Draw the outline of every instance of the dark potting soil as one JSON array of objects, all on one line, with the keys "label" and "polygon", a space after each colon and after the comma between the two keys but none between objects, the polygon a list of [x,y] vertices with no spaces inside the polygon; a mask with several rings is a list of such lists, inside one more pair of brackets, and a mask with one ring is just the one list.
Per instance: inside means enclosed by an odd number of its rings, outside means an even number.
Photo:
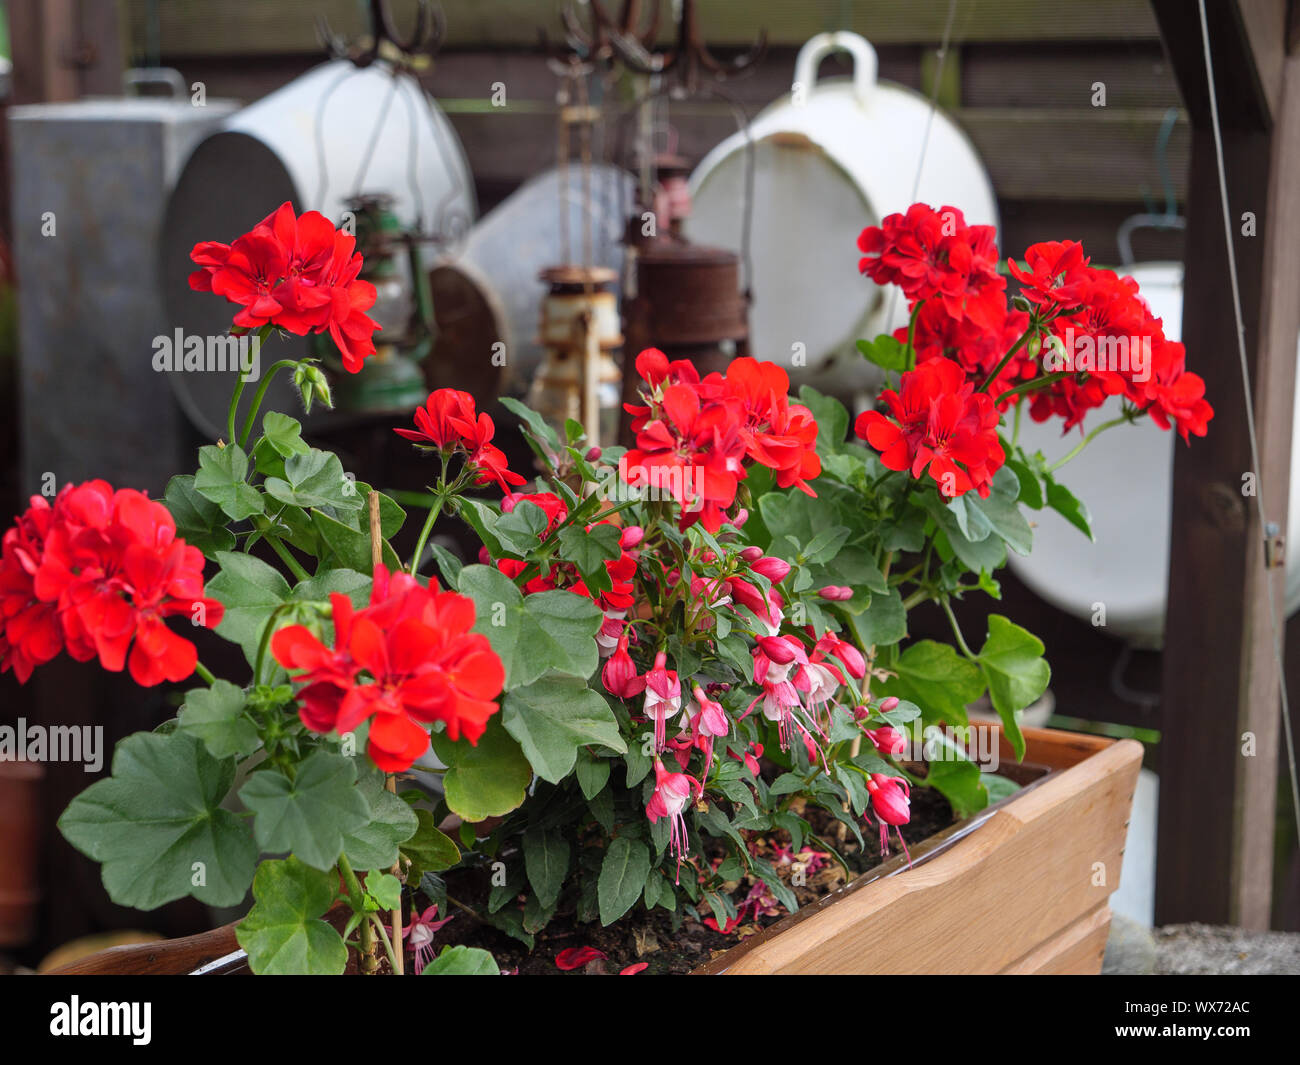
[{"label": "dark potting soil", "polygon": [[[605,928],[597,922],[578,923],[572,910],[560,913],[538,934],[531,952],[519,941],[454,906],[446,911],[457,915],[435,935],[436,949],[457,943],[489,950],[505,972],[527,975],[618,974],[628,966],[645,962],[644,974],[686,974],[748,937],[787,916],[778,905],[776,914],[761,914],[725,935],[683,915],[674,928],[674,916],[660,907],[648,913],[639,902],[628,916]],[[864,826],[864,849],[850,833],[840,842],[835,819],[816,806],[797,811],[811,824],[816,835],[834,846],[856,878],[901,851],[896,832],[890,829],[890,854],[881,856],[878,828]],[[909,849],[958,821],[947,800],[932,788],[914,788],[912,793],[911,822],[902,828]],[[807,877],[804,885],[790,885],[801,906],[808,905],[846,883],[845,870],[833,859]],[[482,869],[456,871],[447,875],[448,896],[472,906],[484,905],[488,890],[487,874]],[[792,841],[782,829],[750,837],[754,853],[767,858],[789,884],[794,866],[774,861],[775,844],[787,849]],[[556,966],[556,956],[565,949],[591,946],[607,955],[567,974]],[[738,902],[752,885],[743,881],[732,894]],[[809,840],[807,845],[821,851],[816,841]]]}]

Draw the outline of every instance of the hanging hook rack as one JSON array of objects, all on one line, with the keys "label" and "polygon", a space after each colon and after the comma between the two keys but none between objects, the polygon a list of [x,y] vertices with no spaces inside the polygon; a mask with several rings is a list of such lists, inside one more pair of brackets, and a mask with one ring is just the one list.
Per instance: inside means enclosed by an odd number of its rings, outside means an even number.
[{"label": "hanging hook rack", "polygon": [[416,24],[409,37],[404,38],[397,32],[386,0],[370,0],[368,7],[370,32],[368,37],[351,42],[334,32],[323,15],[316,17],[317,37],[332,59],[346,58],[358,68],[368,67],[380,58],[390,59],[400,66],[409,68],[421,65],[438,53],[446,37],[446,19],[441,7],[430,0],[419,0],[416,15]]}]

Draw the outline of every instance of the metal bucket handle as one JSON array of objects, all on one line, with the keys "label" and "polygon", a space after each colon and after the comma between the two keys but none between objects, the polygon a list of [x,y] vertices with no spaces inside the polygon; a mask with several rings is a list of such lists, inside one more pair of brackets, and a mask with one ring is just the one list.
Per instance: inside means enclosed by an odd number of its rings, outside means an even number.
[{"label": "metal bucket handle", "polygon": [[841,51],[848,52],[854,59],[853,90],[861,106],[867,105],[877,80],[878,62],[875,49],[866,39],[857,34],[845,31],[823,33],[809,39],[800,50],[796,59],[794,85],[803,87],[805,94],[810,95],[815,87],[820,64],[830,54]]}]

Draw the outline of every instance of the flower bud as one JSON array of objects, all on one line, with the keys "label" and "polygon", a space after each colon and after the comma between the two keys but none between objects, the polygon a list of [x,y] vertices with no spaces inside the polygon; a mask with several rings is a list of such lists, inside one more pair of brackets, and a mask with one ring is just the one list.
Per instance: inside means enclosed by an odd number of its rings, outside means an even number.
[{"label": "flower bud", "polygon": [[887,713],[893,710],[898,706],[900,701],[898,697],[890,696],[881,701],[879,705],[879,711],[883,713]]},{"label": "flower bud", "polygon": [[763,550],[757,546],[752,545],[745,548],[739,552],[739,556],[748,563],[754,563],[763,557]]},{"label": "flower bud", "polygon": [[731,520],[731,524],[737,529],[742,528],[749,518],[749,510],[743,507],[738,510],[736,515]]},{"label": "flower bud", "polygon": [[598,462],[603,452],[601,448],[593,446],[587,450],[584,456],[587,462]]},{"label": "flower bud", "polygon": [[644,538],[644,531],[642,527],[633,525],[625,528],[620,538],[620,547],[625,550],[633,549],[640,544]]},{"label": "flower bud", "polygon": [[788,562],[772,556],[765,556],[752,563],[751,568],[754,572],[758,573],[774,583],[779,583],[788,575],[792,568]]},{"label": "flower bud", "polygon": [[298,362],[294,368],[293,377],[294,386],[299,389],[306,413],[310,413],[313,398],[318,399],[329,409],[333,408],[332,397],[327,378],[315,364],[315,360],[306,359]]},{"label": "flower bud", "polygon": [[851,589],[845,586],[827,585],[820,589],[817,594],[821,599],[829,601],[846,601],[852,598],[853,594]]}]

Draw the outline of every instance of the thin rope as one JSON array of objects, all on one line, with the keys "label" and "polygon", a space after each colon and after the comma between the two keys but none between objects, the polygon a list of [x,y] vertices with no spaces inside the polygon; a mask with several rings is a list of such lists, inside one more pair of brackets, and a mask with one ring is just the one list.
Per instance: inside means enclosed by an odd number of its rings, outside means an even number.
[{"label": "thin rope", "polygon": [[[1215,151],[1237,337],[1238,352],[1243,385],[1252,465],[1257,472],[1261,469],[1256,428],[1251,379],[1245,343],[1245,332],[1233,239],[1233,229],[1227,191],[1225,163],[1207,21],[1205,0],[1198,0],[1198,6],[1208,86]],[[1278,624],[1272,576],[1266,574],[1266,587],[1274,655],[1279,678],[1281,706],[1296,828],[1300,835],[1300,785],[1298,781],[1294,737],[1292,731],[1281,637]],[[1255,499],[1260,531],[1265,530],[1267,523],[1262,479],[1257,476]]]}]

